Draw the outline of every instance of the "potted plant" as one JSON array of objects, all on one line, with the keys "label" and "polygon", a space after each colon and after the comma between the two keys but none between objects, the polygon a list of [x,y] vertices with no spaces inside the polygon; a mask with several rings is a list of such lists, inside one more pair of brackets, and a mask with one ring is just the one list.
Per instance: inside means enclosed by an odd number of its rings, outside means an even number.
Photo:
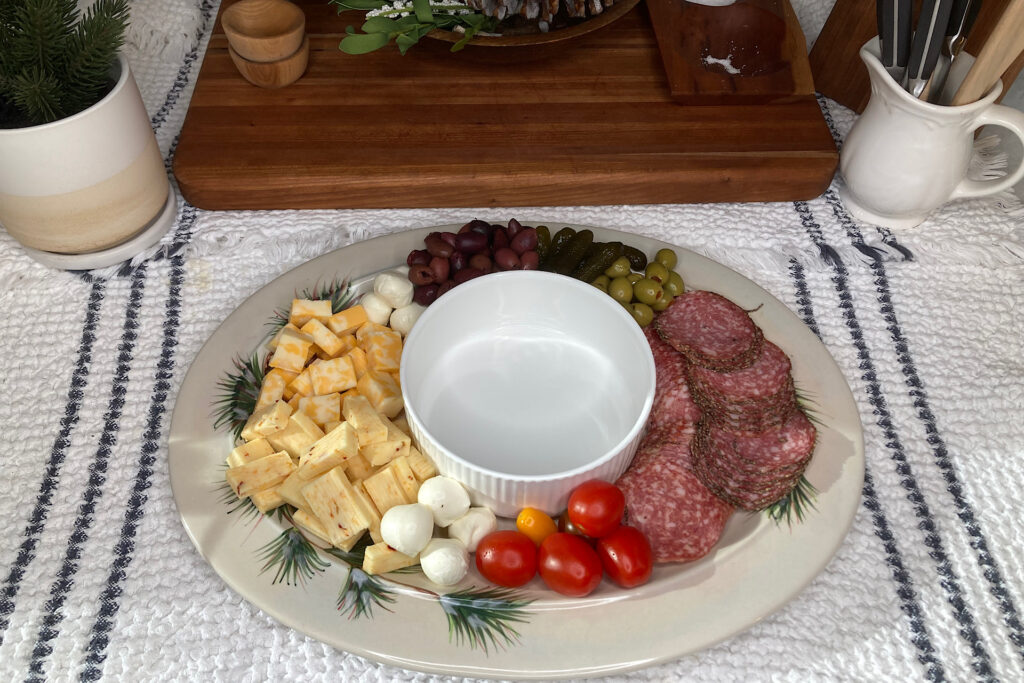
[{"label": "potted plant", "polygon": [[92,268],[122,260],[158,240],[173,220],[174,198],[146,109],[125,57],[120,53],[128,21],[128,0],[99,0],[81,14],[75,0],[1,0],[0,5],[0,224],[36,258],[49,264],[75,268]]}]

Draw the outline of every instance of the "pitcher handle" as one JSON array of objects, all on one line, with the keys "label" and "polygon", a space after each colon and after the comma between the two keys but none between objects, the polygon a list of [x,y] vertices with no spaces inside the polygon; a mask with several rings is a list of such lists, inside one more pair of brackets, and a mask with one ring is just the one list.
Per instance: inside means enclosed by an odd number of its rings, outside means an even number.
[{"label": "pitcher handle", "polygon": [[[1013,172],[1003,177],[991,180],[979,181],[966,178],[958,184],[951,195],[951,199],[987,196],[1001,192],[1015,185],[1024,178],[1024,158]],[[1008,130],[1017,137],[1024,146],[1024,112],[1002,105],[993,105],[984,111],[978,116],[974,130],[986,125],[994,125]]]}]

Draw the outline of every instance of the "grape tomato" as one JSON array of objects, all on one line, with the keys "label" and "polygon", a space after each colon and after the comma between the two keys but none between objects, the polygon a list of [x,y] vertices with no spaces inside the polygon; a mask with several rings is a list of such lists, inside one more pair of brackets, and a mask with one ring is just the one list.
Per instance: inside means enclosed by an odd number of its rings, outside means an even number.
[{"label": "grape tomato", "polygon": [[620,526],[609,534],[598,540],[596,548],[605,572],[612,581],[624,588],[630,588],[644,584],[649,580],[653,569],[653,555],[648,539],[639,529],[629,526]]},{"label": "grape tomato", "polygon": [[621,490],[613,484],[602,480],[593,479],[579,485],[569,496],[567,515],[572,524],[587,536],[599,538],[615,530],[620,524],[625,508],[625,497]]},{"label": "grape tomato", "polygon": [[592,592],[600,582],[602,577],[602,564],[597,552],[579,536],[562,532],[558,532],[545,538],[540,547],[538,567],[538,572],[546,585],[556,592],[573,597],[583,597]]},{"label": "grape tomato", "polygon": [[503,530],[490,533],[480,540],[476,550],[475,560],[476,566],[483,577],[492,583],[505,587],[513,588],[522,586],[531,580],[537,571],[537,548],[529,537],[518,531],[510,530]]}]

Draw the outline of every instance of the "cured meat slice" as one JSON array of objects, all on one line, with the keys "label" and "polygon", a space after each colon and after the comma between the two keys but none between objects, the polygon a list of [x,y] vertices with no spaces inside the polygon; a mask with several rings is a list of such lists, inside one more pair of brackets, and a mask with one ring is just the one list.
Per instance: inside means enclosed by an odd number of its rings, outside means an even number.
[{"label": "cured meat slice", "polygon": [[656,370],[656,382],[655,395],[649,423],[651,428],[657,428],[666,425],[676,425],[680,423],[691,426],[696,425],[701,417],[701,411],[692,397],[687,379],[687,362],[684,356],[663,341],[649,325],[644,331],[653,354]]},{"label": "cured meat slice", "polygon": [[690,562],[706,555],[717,542],[733,509],[731,505],[721,500],[705,487],[689,468],[690,455],[688,446],[684,443],[667,441],[647,445],[617,482],[626,497],[627,523],[643,531],[650,541],[656,562]]},{"label": "cured meat slice", "polygon": [[743,402],[769,399],[787,387],[790,381],[791,363],[787,355],[777,346],[769,341],[764,341],[760,354],[749,367],[729,372],[717,372],[696,366],[691,368],[691,379],[699,389],[701,393],[722,401]]},{"label": "cured meat slice", "polygon": [[729,372],[749,367],[759,356],[763,340],[762,332],[753,322],[745,311],[727,298],[712,292],[701,290],[692,290],[675,298],[669,306],[659,314],[654,323],[655,328],[663,340],[686,356],[691,363],[701,367],[722,372]]}]

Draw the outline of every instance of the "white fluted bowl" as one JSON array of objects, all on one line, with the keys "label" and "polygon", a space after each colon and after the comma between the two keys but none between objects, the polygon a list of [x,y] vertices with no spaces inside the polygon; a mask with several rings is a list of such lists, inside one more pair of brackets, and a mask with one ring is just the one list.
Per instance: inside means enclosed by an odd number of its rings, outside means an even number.
[{"label": "white fluted bowl", "polygon": [[636,450],[651,409],[656,384],[653,355],[641,329],[623,307],[598,289],[569,277],[538,271],[512,271],[475,278],[442,295],[419,319],[406,340],[401,365],[401,383],[408,421],[419,446],[436,464],[441,473],[461,481],[470,492],[474,505],[485,505],[501,516],[512,517],[528,505],[554,515],[564,510],[571,489],[591,478],[613,481],[626,469]]}]

